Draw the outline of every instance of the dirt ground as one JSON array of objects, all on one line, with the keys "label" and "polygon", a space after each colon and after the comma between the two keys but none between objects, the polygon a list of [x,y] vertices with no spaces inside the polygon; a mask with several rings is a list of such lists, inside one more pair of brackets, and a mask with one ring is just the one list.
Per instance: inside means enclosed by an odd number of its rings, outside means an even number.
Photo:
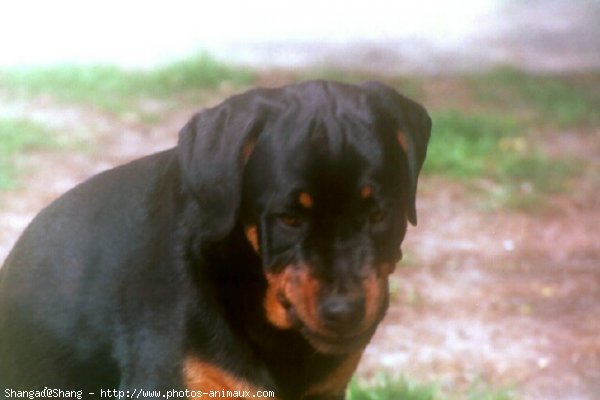
[{"label": "dirt ground", "polygon": [[[402,373],[415,380],[440,382],[442,389],[468,388],[479,382],[498,388],[515,388],[520,399],[594,400],[600,398],[600,252],[598,229],[600,222],[600,143],[594,140],[600,131],[588,133],[557,132],[551,145],[559,153],[586,154],[596,162],[576,180],[572,192],[554,196],[542,210],[531,213],[486,210],[460,185],[433,177],[421,179],[418,200],[419,226],[410,229],[404,247],[406,267],[397,269],[392,282],[392,303],[388,315],[365,354],[359,369],[360,376],[368,378],[384,369],[394,373]],[[6,103],[4,109],[15,115],[25,115],[74,135],[88,130],[94,138],[92,149],[70,151],[32,152],[20,161],[24,172],[19,189],[0,194],[0,264],[25,226],[41,208],[69,188],[101,170],[175,144],[178,130],[197,108],[185,108],[169,114],[161,123],[150,129],[135,121],[123,122],[88,109],[59,106],[42,99],[33,103]]]}]

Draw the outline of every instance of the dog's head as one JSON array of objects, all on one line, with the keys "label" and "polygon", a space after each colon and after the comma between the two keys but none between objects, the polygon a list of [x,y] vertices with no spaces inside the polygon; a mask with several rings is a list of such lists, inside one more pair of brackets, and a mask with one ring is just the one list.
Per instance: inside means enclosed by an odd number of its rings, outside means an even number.
[{"label": "dog's head", "polygon": [[280,329],[296,329],[318,350],[325,353],[342,353],[356,350],[365,346],[385,312],[388,302],[388,278],[401,255],[400,246],[406,231],[407,221],[416,224],[415,198],[418,175],[424,160],[431,127],[431,120],[422,106],[402,96],[389,87],[376,83],[354,86],[322,81],[313,81],[276,89],[258,89],[231,98],[220,105],[196,115],[180,133],[179,151],[185,180],[206,214],[203,234],[215,240],[227,236],[237,224],[242,224],[250,244],[261,257],[267,288],[264,298],[264,308],[267,320]]}]

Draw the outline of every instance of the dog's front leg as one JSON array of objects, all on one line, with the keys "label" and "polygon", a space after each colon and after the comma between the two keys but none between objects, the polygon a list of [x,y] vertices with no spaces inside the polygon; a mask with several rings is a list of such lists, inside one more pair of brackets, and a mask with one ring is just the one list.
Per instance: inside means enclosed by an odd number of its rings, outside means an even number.
[{"label": "dog's front leg", "polygon": [[177,340],[178,333],[176,329],[166,331],[150,326],[138,327],[136,331],[121,338],[122,342],[117,345],[117,357],[120,365],[121,375],[119,392],[129,398],[149,399],[162,398],[170,391],[176,390],[180,391],[185,389],[182,371],[181,341]]}]

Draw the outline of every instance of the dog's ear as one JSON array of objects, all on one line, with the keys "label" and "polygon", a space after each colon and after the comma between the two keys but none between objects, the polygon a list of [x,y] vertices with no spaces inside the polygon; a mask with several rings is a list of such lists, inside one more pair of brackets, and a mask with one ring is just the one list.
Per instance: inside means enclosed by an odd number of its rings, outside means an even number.
[{"label": "dog's ear", "polygon": [[243,168],[268,120],[269,116],[276,105],[273,98],[266,98],[260,89],[232,97],[219,105],[196,114],[183,128],[179,133],[178,154],[185,187],[191,192],[200,206],[201,211],[204,216],[200,234],[215,239],[224,238],[233,228],[239,212]]},{"label": "dog's ear", "polygon": [[408,211],[407,218],[413,225],[417,225],[416,206],[416,195],[418,175],[421,169],[425,159],[432,126],[431,119],[422,105],[397,93],[394,89],[377,82],[368,82],[362,85],[374,95],[376,103],[385,114],[384,123],[393,125],[394,132],[400,145],[405,153],[408,164],[408,169],[410,184]]}]

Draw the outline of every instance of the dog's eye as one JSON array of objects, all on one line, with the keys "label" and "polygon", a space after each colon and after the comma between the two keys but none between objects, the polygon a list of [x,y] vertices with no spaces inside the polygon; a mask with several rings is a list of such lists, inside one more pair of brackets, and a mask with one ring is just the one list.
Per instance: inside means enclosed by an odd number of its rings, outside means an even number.
[{"label": "dog's eye", "polygon": [[369,218],[369,220],[370,222],[375,224],[381,222],[385,219],[386,215],[386,213],[382,210],[378,209],[370,213]]},{"label": "dog's eye", "polygon": [[289,214],[283,214],[278,217],[279,221],[283,224],[288,227],[294,228],[298,228],[302,226],[302,221],[299,217]]}]

